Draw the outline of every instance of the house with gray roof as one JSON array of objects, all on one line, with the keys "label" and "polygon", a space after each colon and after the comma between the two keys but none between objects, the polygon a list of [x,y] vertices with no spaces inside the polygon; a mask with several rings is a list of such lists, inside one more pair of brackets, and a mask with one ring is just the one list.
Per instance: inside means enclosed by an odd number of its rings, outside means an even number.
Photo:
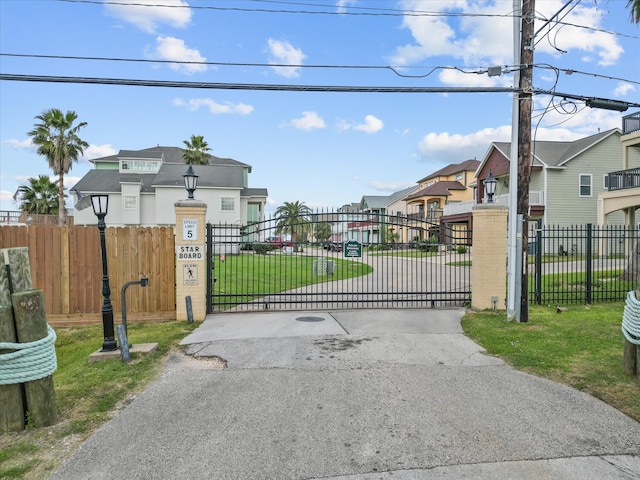
[{"label": "house with gray roof", "polygon": [[[109,194],[109,209],[105,220],[108,225],[166,226],[175,224],[174,203],[187,197],[183,177],[188,167],[183,160],[183,148],[158,146],[141,150],[122,150],[117,154],[92,160],[94,167],[70,190],[76,203],[81,195]],[[211,223],[244,225],[264,219],[264,207],[268,193],[266,188],[250,188],[248,182],[251,166],[233,159],[209,155],[207,165],[192,165],[198,180],[195,198],[207,204],[206,220]],[[83,210],[75,209],[73,222],[77,225],[97,223],[91,207]]]},{"label": "house with gray roof", "polygon": [[391,234],[397,235],[398,241],[403,243],[407,242],[408,234],[404,199],[418,189],[417,185],[395,192],[391,195],[383,196],[366,195],[362,197],[359,206],[360,215],[364,219],[358,222],[353,222],[349,228],[349,237],[365,244],[372,243],[387,243],[387,237]]},{"label": "house with gray roof", "polygon": [[[619,165],[624,153],[620,129],[615,128],[572,141],[534,141],[530,171],[529,202],[529,220],[542,219],[544,225],[598,224],[598,196],[609,189],[610,172]],[[473,200],[455,205],[445,206],[441,222],[448,228],[465,224],[472,230],[472,208],[474,204],[486,202],[483,182],[491,172],[497,180],[494,202],[507,204],[509,199],[509,189],[516,186],[509,186],[510,142],[493,142],[475,173],[476,196]],[[640,148],[628,151],[627,166],[631,169],[640,167]],[[623,224],[625,220],[621,212],[609,214],[608,224]]]}]

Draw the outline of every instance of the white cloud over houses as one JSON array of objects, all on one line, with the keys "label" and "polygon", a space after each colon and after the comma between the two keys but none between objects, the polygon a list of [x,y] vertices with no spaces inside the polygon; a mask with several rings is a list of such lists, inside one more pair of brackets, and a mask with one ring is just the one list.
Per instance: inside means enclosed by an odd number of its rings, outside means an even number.
[{"label": "white cloud over houses", "polygon": [[109,144],[103,145],[90,145],[84,152],[81,160],[87,161],[91,159],[100,158],[117,154],[118,152],[113,146]]},{"label": "white cloud over houses", "polygon": [[174,98],[172,102],[174,106],[183,107],[191,111],[196,111],[201,108],[206,108],[213,114],[231,114],[248,115],[254,110],[254,106],[243,103],[237,103],[227,102],[219,103],[209,98],[194,98],[186,100],[181,98]]},{"label": "white cloud over houses", "polygon": [[[184,40],[168,36],[157,36],[155,48],[146,52],[147,57],[151,59],[167,60],[178,62],[205,62],[206,58],[201,55],[197,49],[190,48],[185,44]],[[188,63],[171,63],[170,68],[176,71],[190,74],[207,71],[208,66],[203,64],[197,63],[190,64]]]},{"label": "white cloud over houses", "polygon": [[404,182],[396,181],[368,181],[368,186],[377,191],[384,192],[395,192],[403,190],[410,187],[416,186],[416,181],[402,181]]},{"label": "white cloud over houses", "polygon": [[[427,59],[448,56],[460,61],[468,68],[495,65],[510,65],[513,60],[513,28],[511,15],[512,3],[497,1],[477,2],[465,0],[434,0],[427,3],[417,0],[405,0],[401,2],[401,9],[424,12],[445,12],[464,16],[420,15],[405,15],[401,25],[411,33],[412,41],[397,47],[390,60],[392,64],[400,66],[415,65]],[[624,51],[615,36],[601,31],[596,31],[602,24],[602,11],[591,5],[578,5],[562,19],[564,24],[556,26],[544,41],[538,41],[535,47],[537,53],[559,55],[563,52],[574,51],[583,53],[582,61],[606,66],[617,62]],[[542,27],[544,18],[550,18],[562,8],[564,2],[560,0],[547,0],[536,5],[537,18],[535,29]],[[446,84],[478,85],[480,81],[474,75],[464,75],[451,71],[442,71],[439,79]],[[480,84],[487,85],[499,83],[498,78],[484,79]],[[536,40],[541,40],[548,30],[541,31]],[[587,28],[582,28],[572,25],[579,25]]]},{"label": "white cloud over houses", "polygon": [[294,47],[291,43],[270,38],[268,41],[269,63],[274,65],[272,68],[275,73],[281,76],[289,78],[296,78],[300,76],[300,69],[295,67],[288,67],[280,65],[302,65],[306,55],[299,49]]},{"label": "white cloud over houses", "polygon": [[123,2],[119,4],[115,3],[105,3],[104,7],[108,15],[112,16],[132,25],[148,33],[155,33],[159,25],[167,25],[174,28],[185,28],[190,24],[192,12],[187,3],[180,0],[136,0],[135,4],[127,3]]},{"label": "white cloud over houses", "polygon": [[310,111],[306,111],[302,113],[302,117],[297,119],[293,119],[290,123],[294,128],[305,130],[321,129],[326,128],[326,124],[323,118],[319,116],[316,112]]}]

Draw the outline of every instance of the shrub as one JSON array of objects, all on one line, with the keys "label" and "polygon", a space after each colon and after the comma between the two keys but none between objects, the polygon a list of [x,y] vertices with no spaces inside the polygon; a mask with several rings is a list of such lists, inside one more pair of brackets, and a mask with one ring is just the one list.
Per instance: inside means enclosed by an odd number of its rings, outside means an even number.
[{"label": "shrub", "polygon": [[462,254],[467,253],[467,247],[463,245],[458,245],[456,249],[456,251],[458,254]]}]

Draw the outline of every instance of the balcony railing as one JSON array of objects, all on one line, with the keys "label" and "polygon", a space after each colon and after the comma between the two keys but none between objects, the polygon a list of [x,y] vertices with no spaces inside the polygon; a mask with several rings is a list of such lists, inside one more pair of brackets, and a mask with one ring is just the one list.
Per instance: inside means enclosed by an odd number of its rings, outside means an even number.
[{"label": "balcony railing", "polygon": [[608,191],[627,189],[640,187],[640,167],[632,169],[610,172],[607,178],[607,183]]},{"label": "balcony railing", "polygon": [[[473,201],[468,201],[449,204],[444,206],[443,215],[446,216],[468,213],[472,211],[473,206],[477,203]],[[544,206],[544,191],[529,191],[529,205],[534,206]],[[502,204],[508,204],[509,200],[509,194],[505,194],[499,196],[494,199],[495,203]]]},{"label": "balcony railing", "polygon": [[625,116],[622,120],[622,133],[623,135],[635,132],[640,130],[640,112],[638,112]]},{"label": "balcony railing", "polygon": [[435,223],[439,221],[440,217],[444,214],[442,209],[437,210],[432,210],[424,212],[419,212],[411,213],[407,214],[407,218],[410,222],[411,220],[418,221],[426,221]]}]

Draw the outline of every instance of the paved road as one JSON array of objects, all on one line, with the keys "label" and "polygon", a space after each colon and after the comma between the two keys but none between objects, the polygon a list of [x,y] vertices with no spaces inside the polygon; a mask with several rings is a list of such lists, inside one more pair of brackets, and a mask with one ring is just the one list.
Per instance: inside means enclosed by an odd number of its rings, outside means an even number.
[{"label": "paved road", "polygon": [[517,371],[484,354],[481,348],[463,335],[460,326],[461,310],[333,311],[214,314],[183,341],[190,355],[175,354],[169,359],[161,377],[87,441],[51,478],[56,479],[290,479],[373,480],[454,478],[495,479],[640,479],[640,424],[586,394]]}]

